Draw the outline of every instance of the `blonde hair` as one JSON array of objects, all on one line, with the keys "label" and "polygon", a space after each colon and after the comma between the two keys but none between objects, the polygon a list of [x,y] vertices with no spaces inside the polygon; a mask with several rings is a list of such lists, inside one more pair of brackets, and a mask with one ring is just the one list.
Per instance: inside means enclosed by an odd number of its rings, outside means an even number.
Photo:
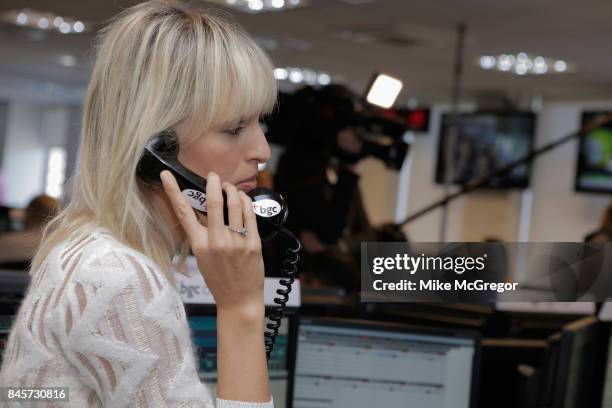
[{"label": "blonde hair", "polygon": [[96,48],[96,60],[84,103],[82,136],[77,172],[71,183],[70,203],[45,229],[42,243],[32,262],[31,271],[35,271],[54,247],[74,233],[85,234],[97,227],[106,227],[118,240],[154,259],[171,281],[171,262],[178,246],[182,244],[181,261],[185,258],[187,243],[174,242],[170,227],[150,204],[150,192],[136,177],[137,165],[146,143],[152,135],[164,130],[182,128],[180,144],[187,145],[211,129],[270,113],[276,102],[277,89],[271,61],[243,29],[218,10],[206,10],[176,1],[155,0],[139,4],[120,13],[100,32]]}]

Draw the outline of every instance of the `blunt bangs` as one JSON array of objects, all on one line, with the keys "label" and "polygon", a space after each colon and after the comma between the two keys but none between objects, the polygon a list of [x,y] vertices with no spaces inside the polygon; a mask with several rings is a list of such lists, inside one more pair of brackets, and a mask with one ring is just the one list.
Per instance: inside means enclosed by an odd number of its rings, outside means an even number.
[{"label": "blunt bangs", "polygon": [[[193,100],[194,100],[191,123],[196,132],[189,132],[194,136],[184,142],[188,143],[210,130],[218,130],[236,125],[272,113],[277,99],[277,85],[270,59],[243,29],[228,30],[226,26],[213,24],[207,21],[208,28],[202,32],[205,38],[198,41],[208,41],[207,53],[199,53],[197,45],[194,58],[196,82],[194,88]],[[197,78],[208,78],[207,83],[200,83]]]}]

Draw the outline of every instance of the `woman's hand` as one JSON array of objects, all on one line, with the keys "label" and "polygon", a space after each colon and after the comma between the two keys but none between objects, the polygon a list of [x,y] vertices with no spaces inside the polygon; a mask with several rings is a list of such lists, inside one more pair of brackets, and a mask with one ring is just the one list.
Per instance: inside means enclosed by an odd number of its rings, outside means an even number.
[{"label": "woman's hand", "polygon": [[[192,208],[183,196],[173,175],[168,171],[163,171],[160,176],[166,193],[171,201],[175,213],[182,227],[187,235],[199,269],[215,300],[219,312],[226,311],[253,317],[263,317],[264,308],[263,303],[264,268],[261,250],[261,243],[251,199],[244,193],[228,182],[221,184],[218,174],[208,173],[206,186],[207,226],[201,225]],[[229,226],[237,231],[247,227],[246,236],[230,229],[224,224],[222,188],[225,192],[227,199]]]},{"label": "woman's hand", "polygon": [[[265,310],[263,298],[264,272],[261,245],[251,199],[228,182],[221,185],[218,175],[211,173],[207,176],[206,199],[208,214],[205,225],[200,224],[192,208],[183,196],[172,174],[168,171],[162,171],[161,177],[165,192],[170,199],[175,213],[189,240],[200,270],[217,304],[217,396],[222,399],[238,401],[267,402],[271,401],[263,335]],[[224,224],[222,187],[226,194],[228,211],[229,226],[236,230],[248,229],[246,236],[232,230]]]}]

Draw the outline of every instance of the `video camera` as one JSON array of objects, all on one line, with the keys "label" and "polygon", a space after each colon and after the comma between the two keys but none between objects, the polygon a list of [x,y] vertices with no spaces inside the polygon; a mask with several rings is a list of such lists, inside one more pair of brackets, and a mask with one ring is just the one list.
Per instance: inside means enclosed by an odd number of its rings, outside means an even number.
[{"label": "video camera", "polygon": [[[318,89],[309,86],[302,87],[292,94],[280,92],[277,110],[265,120],[268,140],[300,154],[306,155],[313,160],[317,158],[326,161],[335,156],[339,161],[352,164],[368,156],[374,157],[384,162],[387,167],[398,170],[402,167],[409,146],[403,139],[403,135],[408,129],[403,123],[383,116],[380,110],[360,100],[352,91],[341,85],[329,85]],[[337,136],[340,131],[348,128],[352,129],[362,143],[359,153],[347,152],[338,146]]]}]

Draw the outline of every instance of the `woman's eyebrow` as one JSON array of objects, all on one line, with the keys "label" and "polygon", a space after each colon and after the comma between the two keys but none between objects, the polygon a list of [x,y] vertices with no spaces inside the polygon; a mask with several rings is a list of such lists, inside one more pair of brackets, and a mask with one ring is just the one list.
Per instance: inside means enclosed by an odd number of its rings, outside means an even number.
[{"label": "woman's eyebrow", "polygon": [[231,120],[225,121],[219,124],[218,127],[218,128],[223,129],[228,129],[236,126],[240,126],[243,124],[242,119],[238,119],[240,120]]},{"label": "woman's eyebrow", "polygon": [[260,117],[257,115],[253,115],[251,118],[243,116],[239,118],[235,121],[229,121],[223,124],[222,127],[227,128],[227,127],[236,126],[240,126],[245,125],[249,123],[254,119]]},{"label": "woman's eyebrow", "polygon": [[238,125],[243,125],[247,123],[248,121],[248,119],[244,117],[239,117],[237,121],[232,121],[232,123],[234,123]]}]

